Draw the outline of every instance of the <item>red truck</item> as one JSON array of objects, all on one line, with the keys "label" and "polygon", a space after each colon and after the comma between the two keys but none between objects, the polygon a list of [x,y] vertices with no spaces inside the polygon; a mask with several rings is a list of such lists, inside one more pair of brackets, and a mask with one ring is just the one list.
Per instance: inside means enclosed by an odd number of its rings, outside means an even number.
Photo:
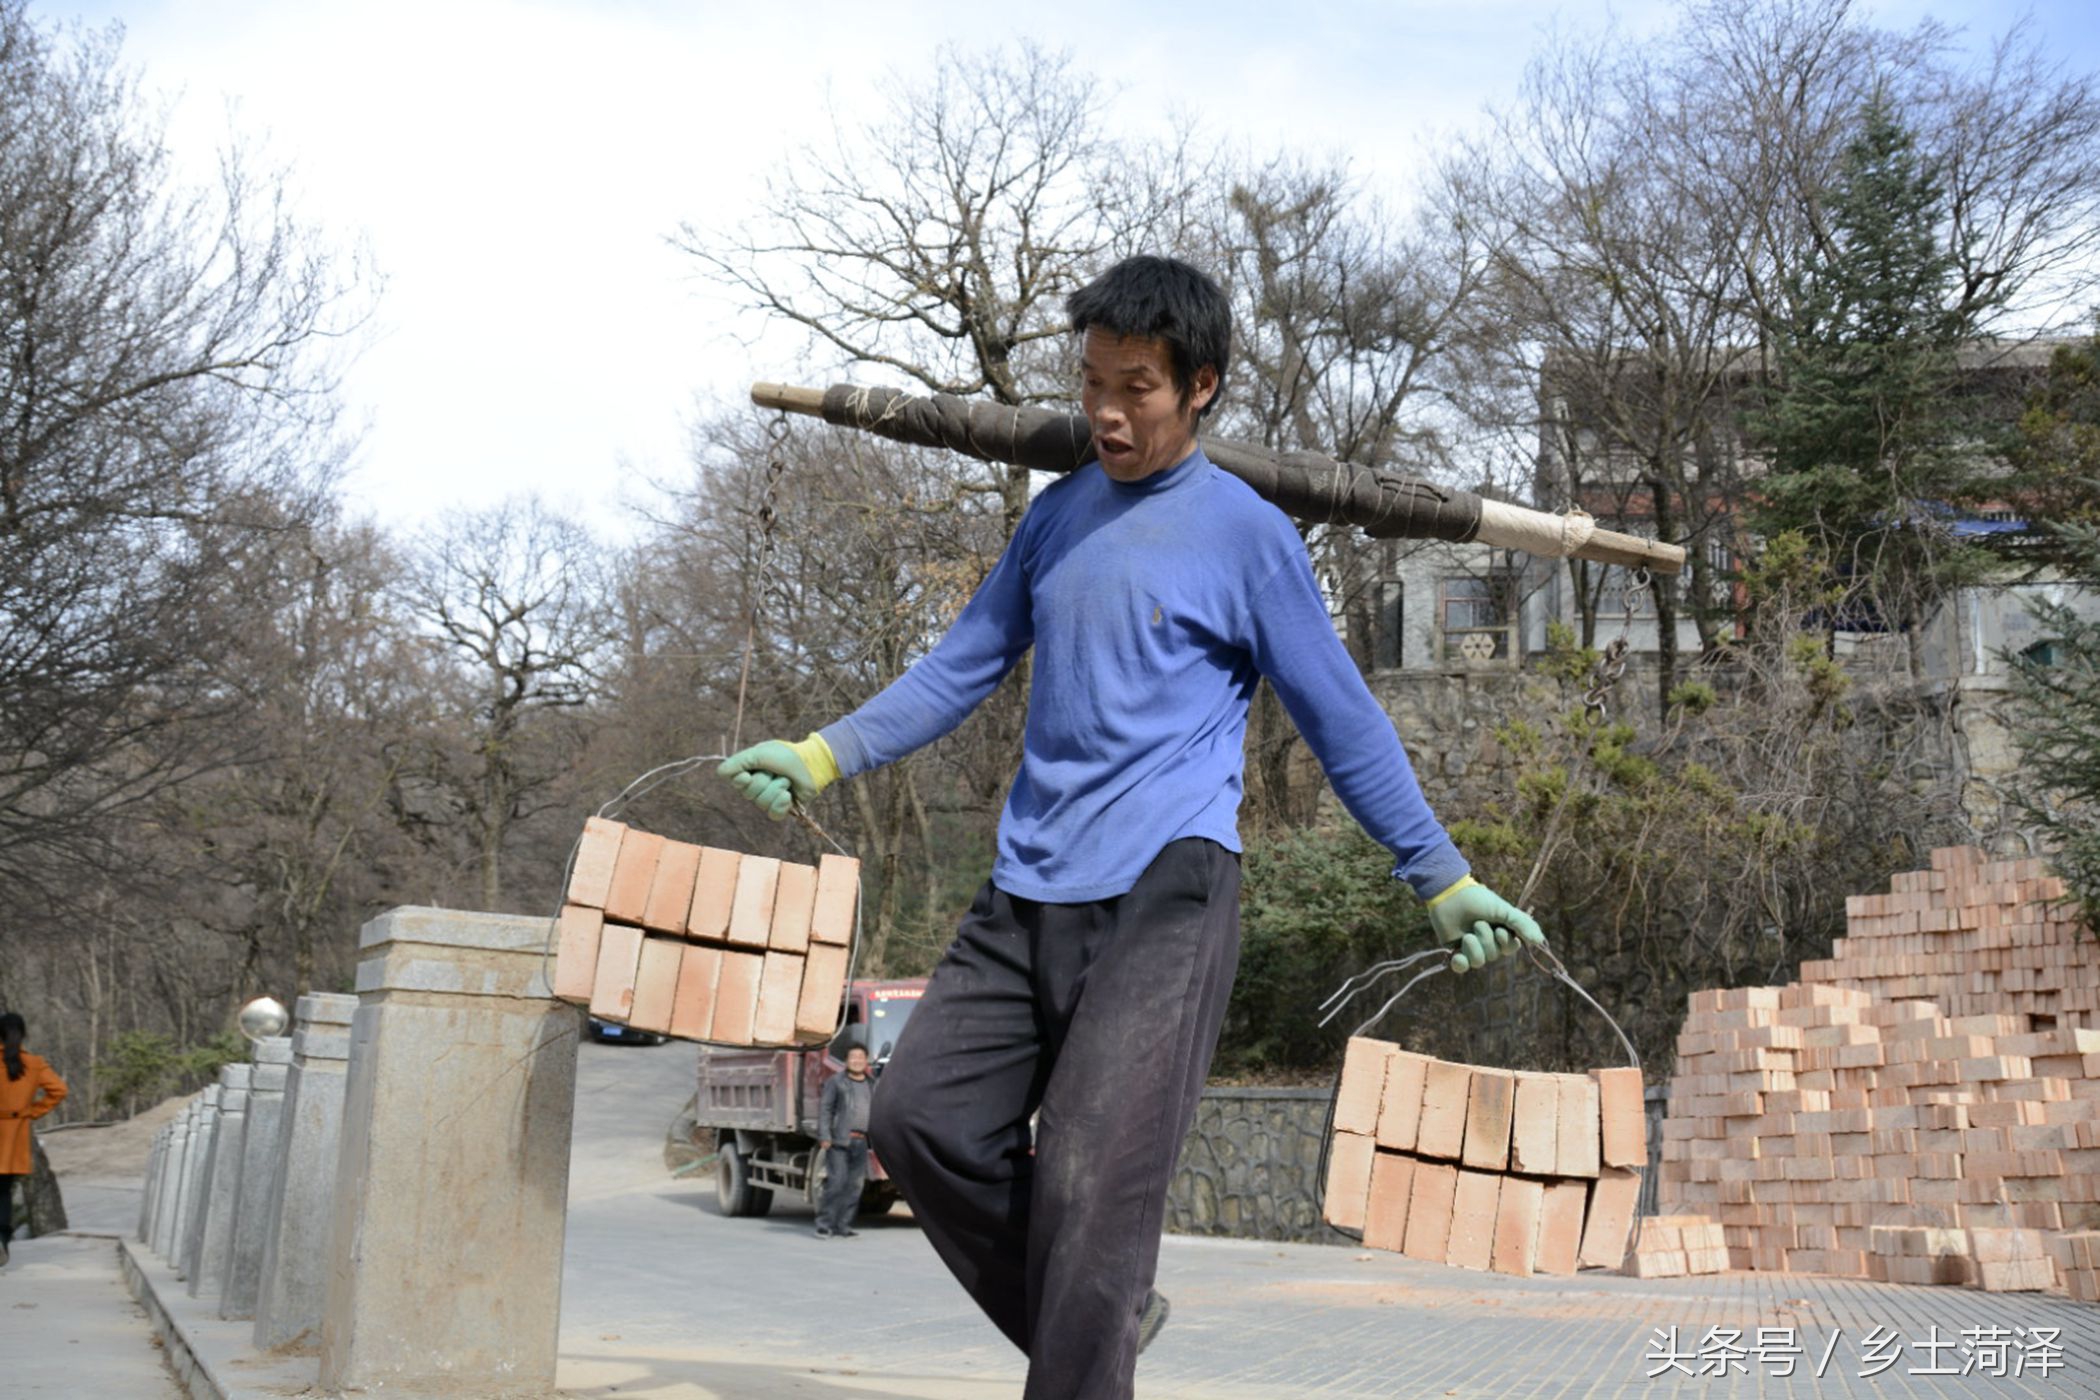
[{"label": "red truck", "polygon": [[[850,1045],[859,1044],[869,1050],[873,1072],[879,1077],[909,1016],[925,991],[926,979],[884,981],[855,980],[846,989],[846,1025],[827,1047],[797,1051],[748,1050],[703,1046],[699,1054],[694,1124],[716,1130],[716,1175],[719,1209],[731,1216],[761,1216],[770,1211],[776,1192],[798,1192],[814,1207],[822,1192],[823,1164],[814,1133],[824,1082],[844,1069],[842,1056]],[[898,1191],[872,1153],[861,1209],[869,1214],[886,1210],[898,1200]]]}]

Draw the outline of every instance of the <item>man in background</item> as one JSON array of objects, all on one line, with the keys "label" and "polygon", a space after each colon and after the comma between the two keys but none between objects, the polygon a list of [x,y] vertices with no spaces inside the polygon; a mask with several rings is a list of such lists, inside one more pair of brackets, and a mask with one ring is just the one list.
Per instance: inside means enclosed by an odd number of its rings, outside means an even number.
[{"label": "man in background", "polygon": [[829,1079],[823,1088],[818,1119],[820,1148],[826,1155],[826,1177],[814,1232],[818,1238],[850,1238],[859,1233],[851,1227],[868,1174],[868,1130],[871,1113],[873,1082],[868,1073],[869,1057],[866,1048],[855,1043],[846,1050],[844,1072]]}]

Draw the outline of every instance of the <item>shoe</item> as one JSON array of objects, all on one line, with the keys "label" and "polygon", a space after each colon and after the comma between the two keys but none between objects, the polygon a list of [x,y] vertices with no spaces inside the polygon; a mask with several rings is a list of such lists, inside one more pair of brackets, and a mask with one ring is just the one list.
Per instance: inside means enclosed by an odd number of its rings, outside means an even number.
[{"label": "shoe", "polygon": [[850,1227],[840,1227],[832,1232],[836,1237],[843,1238],[857,1237],[858,1231]]},{"label": "shoe", "polygon": [[1139,1322],[1138,1350],[1141,1354],[1157,1336],[1167,1321],[1170,1311],[1169,1301],[1155,1289],[1148,1293],[1141,1311]]},{"label": "shoe", "polygon": [[827,1225],[820,1224],[815,1227],[814,1232],[815,1237],[819,1239],[830,1239],[834,1237],[834,1231]]}]

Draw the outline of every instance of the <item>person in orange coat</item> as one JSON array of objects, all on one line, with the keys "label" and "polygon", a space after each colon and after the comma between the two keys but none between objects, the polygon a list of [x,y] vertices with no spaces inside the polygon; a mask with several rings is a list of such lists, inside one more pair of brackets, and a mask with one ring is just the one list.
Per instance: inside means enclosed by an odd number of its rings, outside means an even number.
[{"label": "person in orange coat", "polygon": [[27,1026],[18,1012],[0,1013],[0,1266],[7,1262],[13,1227],[12,1202],[16,1176],[27,1176],[34,1170],[29,1124],[55,1109],[69,1093],[66,1083],[42,1058],[21,1049]]}]

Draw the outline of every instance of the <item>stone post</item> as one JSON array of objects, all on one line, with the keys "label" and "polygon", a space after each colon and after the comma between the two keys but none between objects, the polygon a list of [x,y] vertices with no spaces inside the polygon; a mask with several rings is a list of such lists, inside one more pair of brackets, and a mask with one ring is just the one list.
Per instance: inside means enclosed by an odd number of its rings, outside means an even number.
[{"label": "stone post", "polygon": [[135,1237],[142,1245],[150,1239],[155,1194],[169,1134],[169,1127],[165,1123],[156,1132],[152,1141],[142,1183],[140,1213]]},{"label": "stone post", "polygon": [[187,1279],[187,1291],[191,1297],[215,1298],[224,1283],[231,1250],[235,1201],[245,1144],[246,1110],[253,1070],[250,1064],[228,1064],[221,1068],[220,1114],[204,1182],[203,1227],[195,1265]]},{"label": "stone post", "polygon": [[362,935],[318,1377],[322,1391],[385,1388],[479,1394],[551,1391],[555,1378],[566,1198],[579,1018],[574,1008],[552,1001],[542,971],[548,920],[403,907],[367,923]]},{"label": "stone post", "polygon": [[222,1088],[215,1082],[203,1090],[200,1117],[193,1125],[181,1196],[178,1253],[171,1261],[178,1276],[187,1278],[193,1271],[203,1232],[205,1186],[220,1110]]},{"label": "stone post", "polygon": [[350,1025],[358,1000],[351,995],[309,994],[298,998],[283,1108],[284,1140],[273,1187],[255,1313],[254,1344],[264,1350],[317,1342],[319,1336],[340,1136]]},{"label": "stone post", "polygon": [[282,1145],[282,1107],[292,1051],[288,1036],[259,1039],[254,1046],[244,1145],[233,1203],[232,1236],[219,1314],[225,1320],[245,1320],[254,1317],[264,1248],[271,1212],[271,1196]]},{"label": "stone post", "polygon": [[172,1260],[174,1234],[173,1223],[178,1213],[177,1204],[182,1167],[186,1157],[195,1106],[193,1101],[185,1105],[172,1122],[168,1151],[164,1157],[158,1190],[153,1234],[150,1244],[153,1252],[165,1260]]}]

